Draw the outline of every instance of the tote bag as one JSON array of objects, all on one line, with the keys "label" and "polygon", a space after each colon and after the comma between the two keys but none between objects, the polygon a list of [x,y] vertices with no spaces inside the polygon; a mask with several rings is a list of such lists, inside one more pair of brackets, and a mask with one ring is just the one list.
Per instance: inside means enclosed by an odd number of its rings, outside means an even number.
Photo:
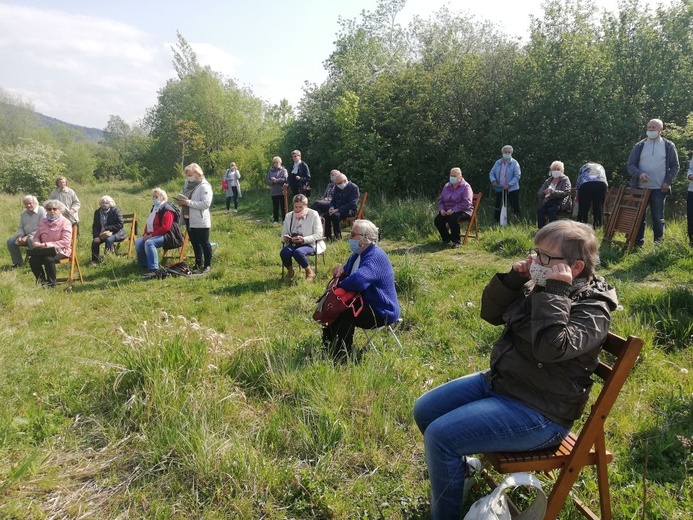
[{"label": "tote bag", "polygon": [[503,190],[502,199],[502,205],[500,213],[500,218],[499,220],[500,226],[507,227],[508,225],[507,202],[507,198],[508,194],[507,190]]},{"label": "tote bag", "polygon": [[475,502],[470,508],[463,520],[512,520],[505,491],[520,486],[529,486],[537,489],[537,494],[535,499],[527,508],[514,518],[514,520],[543,520],[547,505],[547,499],[540,482],[534,474],[524,473],[512,473],[505,478],[500,485],[493,490],[489,495]]}]

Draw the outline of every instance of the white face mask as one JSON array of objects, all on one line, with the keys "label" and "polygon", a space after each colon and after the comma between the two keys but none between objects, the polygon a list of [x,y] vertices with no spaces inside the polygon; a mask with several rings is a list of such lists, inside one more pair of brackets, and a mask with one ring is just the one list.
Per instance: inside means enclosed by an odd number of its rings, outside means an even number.
[{"label": "white face mask", "polygon": [[537,286],[545,287],[547,280],[547,274],[551,268],[547,266],[543,266],[539,264],[535,261],[533,261],[530,266],[530,276]]},{"label": "white face mask", "polygon": [[657,139],[659,135],[659,131],[651,130],[653,131],[648,130],[646,133],[647,137],[651,140],[653,140]]},{"label": "white face mask", "polygon": [[562,172],[558,170],[554,170],[550,172],[552,173],[550,174],[554,177],[552,178],[559,178],[562,174]]}]

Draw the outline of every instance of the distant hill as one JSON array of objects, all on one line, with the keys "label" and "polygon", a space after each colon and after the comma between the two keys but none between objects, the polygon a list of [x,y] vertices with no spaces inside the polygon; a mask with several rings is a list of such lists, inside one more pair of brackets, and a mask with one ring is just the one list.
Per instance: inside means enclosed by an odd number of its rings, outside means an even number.
[{"label": "distant hill", "polygon": [[52,117],[37,113],[43,125],[47,126],[53,130],[62,127],[66,127],[81,133],[85,135],[85,140],[96,142],[100,141],[103,137],[103,131],[95,128],[85,127],[62,121]]},{"label": "distant hill", "polygon": [[0,110],[12,118],[12,114],[18,115],[28,111],[32,115],[27,119],[34,120],[32,126],[37,124],[48,127],[52,133],[57,134],[62,129],[67,129],[75,133],[74,140],[84,140],[94,142],[99,142],[103,137],[103,131],[99,129],[81,126],[65,122],[49,116],[36,112],[25,107],[4,103],[0,101]]}]

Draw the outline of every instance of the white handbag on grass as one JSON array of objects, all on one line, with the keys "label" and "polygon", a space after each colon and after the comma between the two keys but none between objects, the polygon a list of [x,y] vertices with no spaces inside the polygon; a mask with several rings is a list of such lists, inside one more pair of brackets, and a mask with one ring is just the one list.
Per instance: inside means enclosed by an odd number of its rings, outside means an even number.
[{"label": "white handbag on grass", "polygon": [[529,473],[511,473],[489,495],[475,502],[470,508],[463,520],[511,520],[511,516],[506,495],[506,490],[521,486],[529,486],[537,489],[536,499],[528,507],[512,520],[543,520],[547,505],[547,498],[537,477]]},{"label": "white handbag on grass", "polygon": [[502,206],[500,212],[499,224],[504,227],[508,226],[507,202],[508,192],[505,190],[503,190],[502,199]]}]

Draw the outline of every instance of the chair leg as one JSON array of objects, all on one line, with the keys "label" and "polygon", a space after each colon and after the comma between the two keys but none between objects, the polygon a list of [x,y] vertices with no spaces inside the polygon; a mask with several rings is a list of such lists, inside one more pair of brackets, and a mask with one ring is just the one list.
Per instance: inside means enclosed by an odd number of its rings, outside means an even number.
[{"label": "chair leg", "polygon": [[596,466],[597,472],[600,502],[600,507],[602,520],[612,520],[612,514],[610,502],[610,491],[608,479],[608,475],[606,457],[605,458],[606,450],[605,439],[603,433],[596,438],[595,448],[597,456],[597,464]]}]

